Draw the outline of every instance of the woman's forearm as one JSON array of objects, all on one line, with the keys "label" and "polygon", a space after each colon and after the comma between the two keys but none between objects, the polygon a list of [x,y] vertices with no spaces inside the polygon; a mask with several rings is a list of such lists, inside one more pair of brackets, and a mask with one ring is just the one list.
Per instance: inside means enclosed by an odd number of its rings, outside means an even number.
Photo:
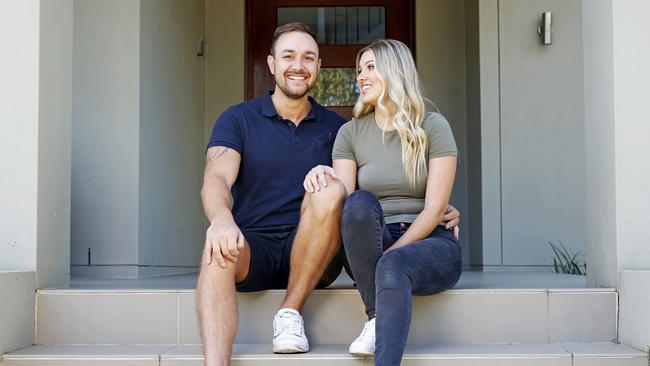
[{"label": "woman's forearm", "polygon": [[421,211],[405,233],[390,247],[385,251],[387,252],[422,239],[426,238],[436,227],[443,219],[446,206],[442,205],[437,205],[433,206],[426,207]]},{"label": "woman's forearm", "polygon": [[447,208],[454,180],[457,161],[456,156],[445,156],[429,159],[429,165],[427,181],[427,189],[424,209],[416,218],[409,228],[388,250],[392,250],[397,248],[414,242],[426,238],[443,219],[446,208]]}]

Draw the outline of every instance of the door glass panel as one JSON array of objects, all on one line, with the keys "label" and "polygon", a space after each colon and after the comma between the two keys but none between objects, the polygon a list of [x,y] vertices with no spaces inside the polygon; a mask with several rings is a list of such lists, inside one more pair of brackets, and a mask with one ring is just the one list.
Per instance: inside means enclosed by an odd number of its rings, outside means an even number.
[{"label": "door glass panel", "polygon": [[317,34],[319,45],[350,45],[369,44],[378,39],[385,38],[385,6],[370,6],[368,7],[277,7],[277,14],[278,25],[299,21],[309,26]]},{"label": "door glass panel", "polygon": [[359,93],[356,81],[356,73],[355,68],[321,68],[317,83],[312,90],[310,95],[323,106],[331,107],[336,106],[352,106],[356,103]]}]

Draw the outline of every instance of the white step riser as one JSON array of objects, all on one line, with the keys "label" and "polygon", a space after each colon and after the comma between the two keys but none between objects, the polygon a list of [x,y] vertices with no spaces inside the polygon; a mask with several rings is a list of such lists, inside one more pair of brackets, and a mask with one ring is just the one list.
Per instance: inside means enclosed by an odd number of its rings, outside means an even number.
[{"label": "white step riser", "polygon": [[[647,361],[636,359],[624,359],[620,358],[614,359],[584,359],[572,363],[570,358],[557,359],[553,358],[527,358],[455,359],[406,359],[402,361],[401,366],[647,366]],[[82,366],[86,365],[99,366],[203,366],[202,360],[176,360],[172,359],[154,360],[101,360],[96,359],[78,360],[13,360],[5,361],[1,366]],[[334,365],[341,366],[373,366],[372,361],[356,360],[328,359],[305,359],[283,360],[233,360],[230,365],[235,366],[330,366]]]},{"label": "white step riser", "polygon": [[[571,359],[539,358],[508,358],[435,359],[404,359],[401,366],[541,366],[647,366],[647,360],[635,358],[592,358],[576,359],[572,364]],[[77,360],[7,360],[1,365],[6,366],[81,366],[85,365],[102,366],[203,366],[202,360],[176,360],[172,359],[154,360],[103,360],[99,359]],[[294,360],[235,360],[231,361],[231,366],[303,366],[329,366],[333,365],[342,366],[372,366],[373,362],[361,360],[321,359],[298,359]]]},{"label": "white step riser", "polygon": [[[409,344],[446,343],[551,342],[604,342],[616,340],[617,294],[612,291],[480,290],[454,290],[430,297],[415,297]],[[38,294],[37,333],[37,344],[200,344],[195,311],[195,295],[194,291],[174,292],[67,292],[45,291]],[[357,336],[365,319],[363,307],[356,290],[319,290],[312,295],[304,311],[307,333],[312,344],[338,344],[350,342]],[[272,332],[271,320],[284,295],[284,291],[268,291],[254,294],[239,294],[240,322],[236,343],[257,344],[269,343]]]}]

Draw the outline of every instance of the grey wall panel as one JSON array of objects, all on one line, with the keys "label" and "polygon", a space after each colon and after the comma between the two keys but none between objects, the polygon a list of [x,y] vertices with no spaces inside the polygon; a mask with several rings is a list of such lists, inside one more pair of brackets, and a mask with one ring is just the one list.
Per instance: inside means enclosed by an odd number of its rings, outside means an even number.
[{"label": "grey wall panel", "polygon": [[74,5],[74,18],[72,112],[72,155],[71,264],[87,264],[88,248],[92,250],[92,264],[132,264],[137,262],[138,219],[139,69],[139,55],[140,1],[122,0],[111,1],[93,0],[75,0]]},{"label": "grey wall panel", "polygon": [[[467,145],[467,115],[465,73],[465,1],[447,0],[437,1],[416,1],[416,43],[417,67],[422,82],[426,97],[435,104],[450,122],[459,151],[459,162],[451,202],[464,214],[468,212],[467,191],[467,166],[468,162]],[[463,261],[464,265],[469,265],[469,246],[470,240],[469,225],[463,224],[461,228],[461,237],[460,241],[463,252]]]},{"label": "grey wall panel", "polygon": [[[552,263],[552,252],[547,241],[561,241],[573,251],[583,251],[585,247],[584,191],[585,175],[585,147],[584,143],[581,0],[500,0],[499,5],[501,112],[502,210],[503,265],[547,265]],[[536,30],[543,11],[553,12],[553,44],[548,46],[541,45]]]},{"label": "grey wall panel", "polygon": [[467,177],[468,211],[463,214],[463,225],[468,225],[471,240],[469,247],[469,265],[483,265],[482,193],[481,184],[481,152],[482,148],[481,141],[480,59],[479,30],[479,0],[466,0],[466,70],[467,114],[467,161],[468,173]]},{"label": "grey wall panel", "polygon": [[139,232],[138,265],[187,266],[198,265],[204,237],[203,216],[199,195],[201,187],[204,159],[203,130],[203,111],[204,67],[203,58],[196,56],[196,43],[198,38],[203,36],[204,6],[203,0],[141,0],[140,83],[140,99]]},{"label": "grey wall panel", "polygon": [[[205,62],[205,109],[204,113],[205,129],[204,141],[208,140],[213,126],[220,114],[230,106],[244,101],[245,95],[245,68],[246,64],[245,55],[245,0],[222,1],[216,0],[205,0],[205,33],[206,37]],[[222,34],[228,34],[228,37],[223,37]]]},{"label": "grey wall panel", "polygon": [[499,65],[499,37],[498,0],[480,0],[478,6],[480,65],[480,106],[481,172],[481,216],[482,238],[482,264],[488,266],[497,266],[502,265],[501,211],[501,171],[500,148],[500,106]]}]

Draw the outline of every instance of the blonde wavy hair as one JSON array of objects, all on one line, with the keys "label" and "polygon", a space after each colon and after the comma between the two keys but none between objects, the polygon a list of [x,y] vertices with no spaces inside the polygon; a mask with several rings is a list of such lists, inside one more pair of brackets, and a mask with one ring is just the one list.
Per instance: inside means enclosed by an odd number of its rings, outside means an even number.
[{"label": "blonde wavy hair", "polygon": [[[376,108],[388,116],[390,116],[385,102],[391,101],[398,109],[392,119],[392,125],[398,133],[401,143],[402,161],[410,186],[415,187],[420,174],[427,171],[426,152],[428,141],[426,133],[421,127],[426,113],[420,82],[412,55],[408,47],[400,41],[389,39],[382,39],[376,41],[360,50],[357,55],[356,60],[357,69],[361,57],[367,50],[372,50],[374,54],[374,70],[384,86],[378,99]],[[374,112],[375,107],[369,104],[365,104],[360,96],[355,105],[353,111],[354,117],[359,118]]]}]

